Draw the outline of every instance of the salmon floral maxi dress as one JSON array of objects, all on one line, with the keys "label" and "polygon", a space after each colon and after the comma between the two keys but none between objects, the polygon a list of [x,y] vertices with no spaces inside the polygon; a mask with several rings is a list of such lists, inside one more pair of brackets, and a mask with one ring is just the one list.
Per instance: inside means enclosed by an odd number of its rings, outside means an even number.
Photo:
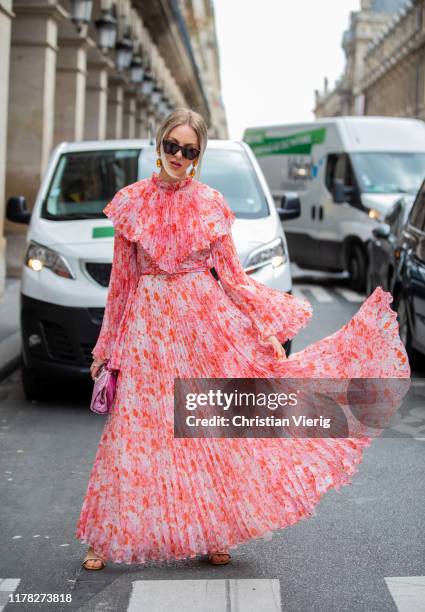
[{"label": "salmon floral maxi dress", "polygon": [[[151,176],[120,189],[103,210],[115,227],[113,261],[104,316],[99,338],[92,352],[96,358],[109,359],[111,367],[119,370],[114,406],[106,418],[76,530],[76,538],[88,544],[106,560],[125,564],[182,559],[217,550],[230,549],[255,538],[271,539],[273,532],[316,514],[316,508],[324,492],[349,484],[362,459],[362,453],[374,438],[175,438],[173,428],[173,378],[328,377],[391,377],[410,378],[410,366],[391,304],[393,297],[379,286],[363,303],[351,320],[336,332],[279,361],[266,338],[274,333],[282,343],[294,337],[312,318],[311,303],[260,283],[244,273],[230,232],[235,216],[221,193],[189,176],[170,184],[153,172]],[[220,283],[209,270],[215,267]]]}]

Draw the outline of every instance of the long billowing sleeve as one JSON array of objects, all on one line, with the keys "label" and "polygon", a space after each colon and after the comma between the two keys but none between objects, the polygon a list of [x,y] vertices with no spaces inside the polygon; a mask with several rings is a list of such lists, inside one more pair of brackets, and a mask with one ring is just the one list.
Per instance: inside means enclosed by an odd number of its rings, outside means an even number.
[{"label": "long billowing sleeve", "polygon": [[245,273],[236,250],[230,231],[218,237],[211,245],[211,253],[213,265],[217,273],[222,287],[226,293],[242,312],[249,316],[258,331],[261,341],[275,334],[281,343],[294,337],[309,321],[312,315],[312,305],[306,300],[299,300],[291,294],[269,287],[255,280]]},{"label": "long billowing sleeve", "polygon": [[137,273],[135,249],[135,243],[130,241],[119,231],[115,230],[114,238],[113,257],[112,266],[104,314],[101,329],[95,346],[92,351],[93,356],[99,359],[107,359],[111,357],[112,351],[116,338],[119,326],[125,307],[129,293],[133,285],[137,278]]}]

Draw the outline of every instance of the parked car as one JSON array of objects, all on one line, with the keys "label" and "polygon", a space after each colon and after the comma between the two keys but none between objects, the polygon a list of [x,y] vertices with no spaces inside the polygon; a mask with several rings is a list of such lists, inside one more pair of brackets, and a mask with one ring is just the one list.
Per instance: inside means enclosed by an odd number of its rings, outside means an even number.
[{"label": "parked car", "polygon": [[334,272],[348,271],[352,288],[364,292],[368,264],[366,246],[372,235],[373,228],[382,221],[396,200],[406,193],[416,194],[425,173],[425,122],[417,119],[390,117],[347,117],[322,118],[311,122],[268,126],[250,127],[244,132],[244,139],[252,148],[257,157],[273,195],[278,205],[288,192],[298,193],[301,203],[301,216],[284,224],[291,259],[301,267]]},{"label": "parked car", "polygon": [[401,337],[405,345],[412,367],[422,367],[425,353],[425,181],[424,181],[414,201],[402,232],[402,237],[400,247],[399,265],[395,273],[393,293],[394,297],[394,307],[397,311]]},{"label": "parked car", "polygon": [[395,273],[399,265],[400,257],[400,247],[402,236],[402,232],[415,198],[411,196],[406,196],[396,201],[389,213],[385,216],[382,223],[376,225],[372,232],[372,238],[367,244],[367,256],[369,263],[367,271],[366,284],[366,294],[370,295],[375,288],[379,285],[383,287],[386,291],[393,291],[395,279]]},{"label": "parked car", "polygon": [[[28,398],[40,397],[47,379],[88,379],[92,357],[91,352],[97,340],[103,317],[112,262],[114,227],[102,211],[119,189],[148,176],[155,170],[156,155],[154,143],[146,139],[113,140],[61,143],[53,151],[32,211],[28,211],[24,196],[10,197],[7,206],[7,218],[18,223],[29,223],[26,252],[22,269],[20,308],[22,340],[22,369],[24,390]],[[263,174],[251,150],[245,143],[225,140],[210,140],[203,158],[200,180],[221,191],[236,215],[232,231],[238,253],[247,273],[266,285],[291,293],[292,285],[287,245],[280,219],[296,216],[300,210],[277,211]],[[292,345],[288,341],[284,346],[288,355]]]}]

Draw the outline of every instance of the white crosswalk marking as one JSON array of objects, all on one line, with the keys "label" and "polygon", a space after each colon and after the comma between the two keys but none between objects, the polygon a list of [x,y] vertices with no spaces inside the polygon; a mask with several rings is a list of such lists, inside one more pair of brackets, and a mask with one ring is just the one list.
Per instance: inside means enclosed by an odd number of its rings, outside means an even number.
[{"label": "white crosswalk marking", "polygon": [[366,299],[366,295],[362,294],[360,294],[351,290],[339,287],[335,287],[335,291],[337,292],[344,297],[347,301],[352,302],[362,302]]},{"label": "white crosswalk marking", "polygon": [[385,581],[397,608],[398,612],[425,612],[425,576],[402,576],[400,577],[386,577]]},{"label": "white crosswalk marking", "polygon": [[292,288],[292,292],[295,297],[302,299],[310,299],[311,295],[319,302],[324,303],[329,303],[336,300],[336,292],[347,301],[351,303],[361,303],[366,300],[367,296],[343,287],[333,287],[329,289],[323,287],[319,285],[304,283],[295,283]]},{"label": "white crosswalk marking", "polygon": [[0,612],[2,612],[6,606],[9,602],[9,595],[15,592],[20,582],[20,578],[15,578],[1,579],[0,577]]},{"label": "white crosswalk marking", "polygon": [[[206,579],[204,580],[141,580],[133,581],[127,612],[139,612],[143,610],[161,612],[227,612],[281,612],[282,608],[280,592],[280,581],[275,579]],[[425,612],[425,576],[398,576],[384,578],[398,612]],[[20,578],[0,579],[0,612],[8,605],[10,594],[15,592],[21,580]]]},{"label": "white crosswalk marking", "polygon": [[331,302],[335,299],[334,298],[330,293],[323,288],[319,286],[312,286],[311,285],[310,290],[315,299],[319,302]]},{"label": "white crosswalk marking", "polygon": [[334,298],[329,291],[325,290],[323,287],[315,285],[301,284],[296,284],[296,288],[302,292],[307,291],[311,292],[315,299],[320,302],[333,302]]},{"label": "white crosswalk marking", "polygon": [[425,432],[425,426],[421,425],[412,426],[405,422],[401,422],[391,426],[391,429],[410,436],[420,438]]},{"label": "white crosswalk marking", "polygon": [[150,580],[133,581],[131,594],[128,608],[128,612],[138,612],[142,610],[155,610],[155,612],[200,612],[235,612],[239,611],[248,612],[281,612],[280,588],[278,579],[213,579],[211,580]]}]

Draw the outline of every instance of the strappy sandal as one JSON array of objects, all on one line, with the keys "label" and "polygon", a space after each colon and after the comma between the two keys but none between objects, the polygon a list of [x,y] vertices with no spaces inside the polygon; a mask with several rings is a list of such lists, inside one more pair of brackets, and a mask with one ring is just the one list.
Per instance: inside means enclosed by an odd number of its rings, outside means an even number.
[{"label": "strappy sandal", "polygon": [[208,553],[208,558],[209,562],[215,565],[217,565],[226,564],[230,562],[231,556],[228,552],[224,551],[216,551]]},{"label": "strappy sandal", "polygon": [[[100,557],[95,555],[93,556],[86,556],[86,557],[82,563],[82,568],[83,566],[86,570],[95,571],[99,570],[104,569],[105,565],[105,564],[104,560]],[[90,560],[100,560],[102,564],[98,567],[88,567],[86,564],[87,560],[88,562]]]}]

